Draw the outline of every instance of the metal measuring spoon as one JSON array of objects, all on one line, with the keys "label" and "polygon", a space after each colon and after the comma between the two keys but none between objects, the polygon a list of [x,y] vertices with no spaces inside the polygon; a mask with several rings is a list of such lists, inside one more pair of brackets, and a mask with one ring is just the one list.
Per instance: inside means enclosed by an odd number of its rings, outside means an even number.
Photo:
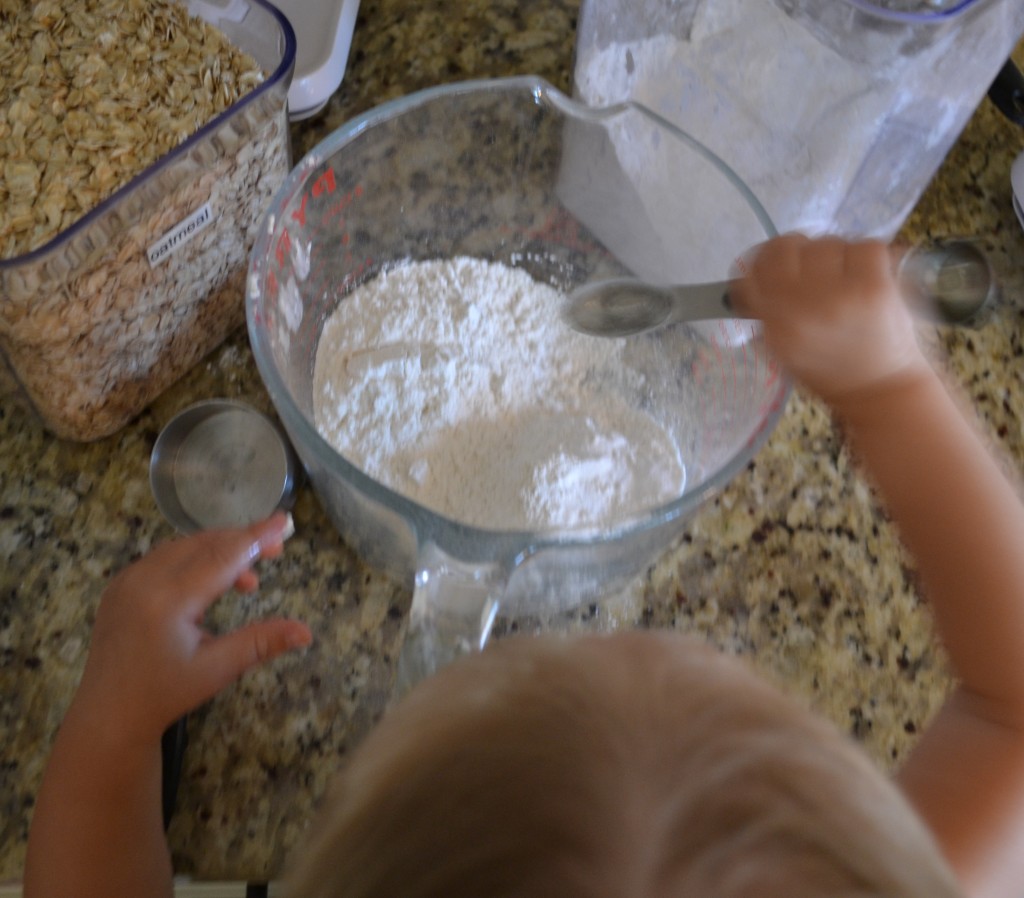
[{"label": "metal measuring spoon", "polygon": [[[584,284],[570,292],[562,312],[567,323],[576,330],[593,336],[620,337],[638,334],[673,323],[739,317],[729,303],[730,281],[660,287],[634,278],[614,278]],[[914,311],[922,317],[941,323],[962,323],[979,311],[995,294],[995,280],[988,258],[974,242],[969,240],[949,240],[910,249],[899,263],[898,273]]]}]

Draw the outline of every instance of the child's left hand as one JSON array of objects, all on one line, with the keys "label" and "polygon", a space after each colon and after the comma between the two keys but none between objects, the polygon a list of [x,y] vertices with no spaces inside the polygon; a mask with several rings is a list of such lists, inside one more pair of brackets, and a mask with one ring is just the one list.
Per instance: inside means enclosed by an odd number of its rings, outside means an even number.
[{"label": "child's left hand", "polygon": [[204,612],[231,586],[250,592],[259,584],[250,566],[259,558],[280,555],[289,519],[280,514],[244,529],[207,532],[161,545],[111,580],[101,600],[82,681],[57,736],[36,803],[26,857],[24,891],[26,898],[60,895],[107,898],[112,895],[171,895],[172,866],[161,814],[161,735],[170,724],[214,695],[251,667],[311,642],[311,631],[299,621],[264,619],[218,637],[203,628]]},{"label": "child's left hand", "polygon": [[222,636],[213,636],[203,626],[204,612],[233,585],[242,592],[253,591],[259,583],[250,566],[259,558],[280,555],[289,518],[279,514],[245,529],[206,532],[160,545],[109,582],[98,609],[88,659],[74,704],[84,705],[104,720],[126,744],[152,744],[172,722],[213,696],[252,667],[292,649],[308,645],[313,637],[305,624],[287,619],[264,619]]}]

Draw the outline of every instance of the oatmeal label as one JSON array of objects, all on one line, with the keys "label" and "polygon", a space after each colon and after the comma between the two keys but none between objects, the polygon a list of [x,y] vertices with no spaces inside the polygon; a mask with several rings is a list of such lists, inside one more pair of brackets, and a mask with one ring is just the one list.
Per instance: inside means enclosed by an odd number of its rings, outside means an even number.
[{"label": "oatmeal label", "polygon": [[206,203],[202,207],[173,226],[148,248],[147,255],[150,266],[154,268],[168,259],[211,223],[213,219],[210,203]]}]

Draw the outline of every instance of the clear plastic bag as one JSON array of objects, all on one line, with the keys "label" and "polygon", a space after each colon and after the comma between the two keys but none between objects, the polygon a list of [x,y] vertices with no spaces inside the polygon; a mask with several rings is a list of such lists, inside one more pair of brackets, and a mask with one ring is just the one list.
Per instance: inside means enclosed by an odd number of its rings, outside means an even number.
[{"label": "clear plastic bag", "polygon": [[[779,229],[889,238],[898,230],[1009,55],[1024,28],[1024,4],[1018,0],[886,0],[877,4],[861,0],[582,0],[578,32],[574,92],[587,104],[598,107],[631,99],[653,110],[702,142],[732,167],[765,207]],[[624,139],[617,152],[638,157],[633,168],[645,173],[643,143]],[[637,187],[640,193],[663,194],[672,186],[661,181]]]}]

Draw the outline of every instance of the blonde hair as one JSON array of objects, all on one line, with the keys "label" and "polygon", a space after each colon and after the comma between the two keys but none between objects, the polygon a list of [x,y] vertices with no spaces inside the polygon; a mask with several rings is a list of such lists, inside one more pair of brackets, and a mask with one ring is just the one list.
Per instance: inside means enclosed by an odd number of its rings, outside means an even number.
[{"label": "blonde hair", "polygon": [[394,707],[365,741],[325,801],[314,836],[287,882],[289,898],[399,898],[532,895],[613,896],[930,896],[961,894],[930,836],[896,787],[844,736],[731,659],[682,637],[647,632],[606,637],[509,639],[443,670]]}]

